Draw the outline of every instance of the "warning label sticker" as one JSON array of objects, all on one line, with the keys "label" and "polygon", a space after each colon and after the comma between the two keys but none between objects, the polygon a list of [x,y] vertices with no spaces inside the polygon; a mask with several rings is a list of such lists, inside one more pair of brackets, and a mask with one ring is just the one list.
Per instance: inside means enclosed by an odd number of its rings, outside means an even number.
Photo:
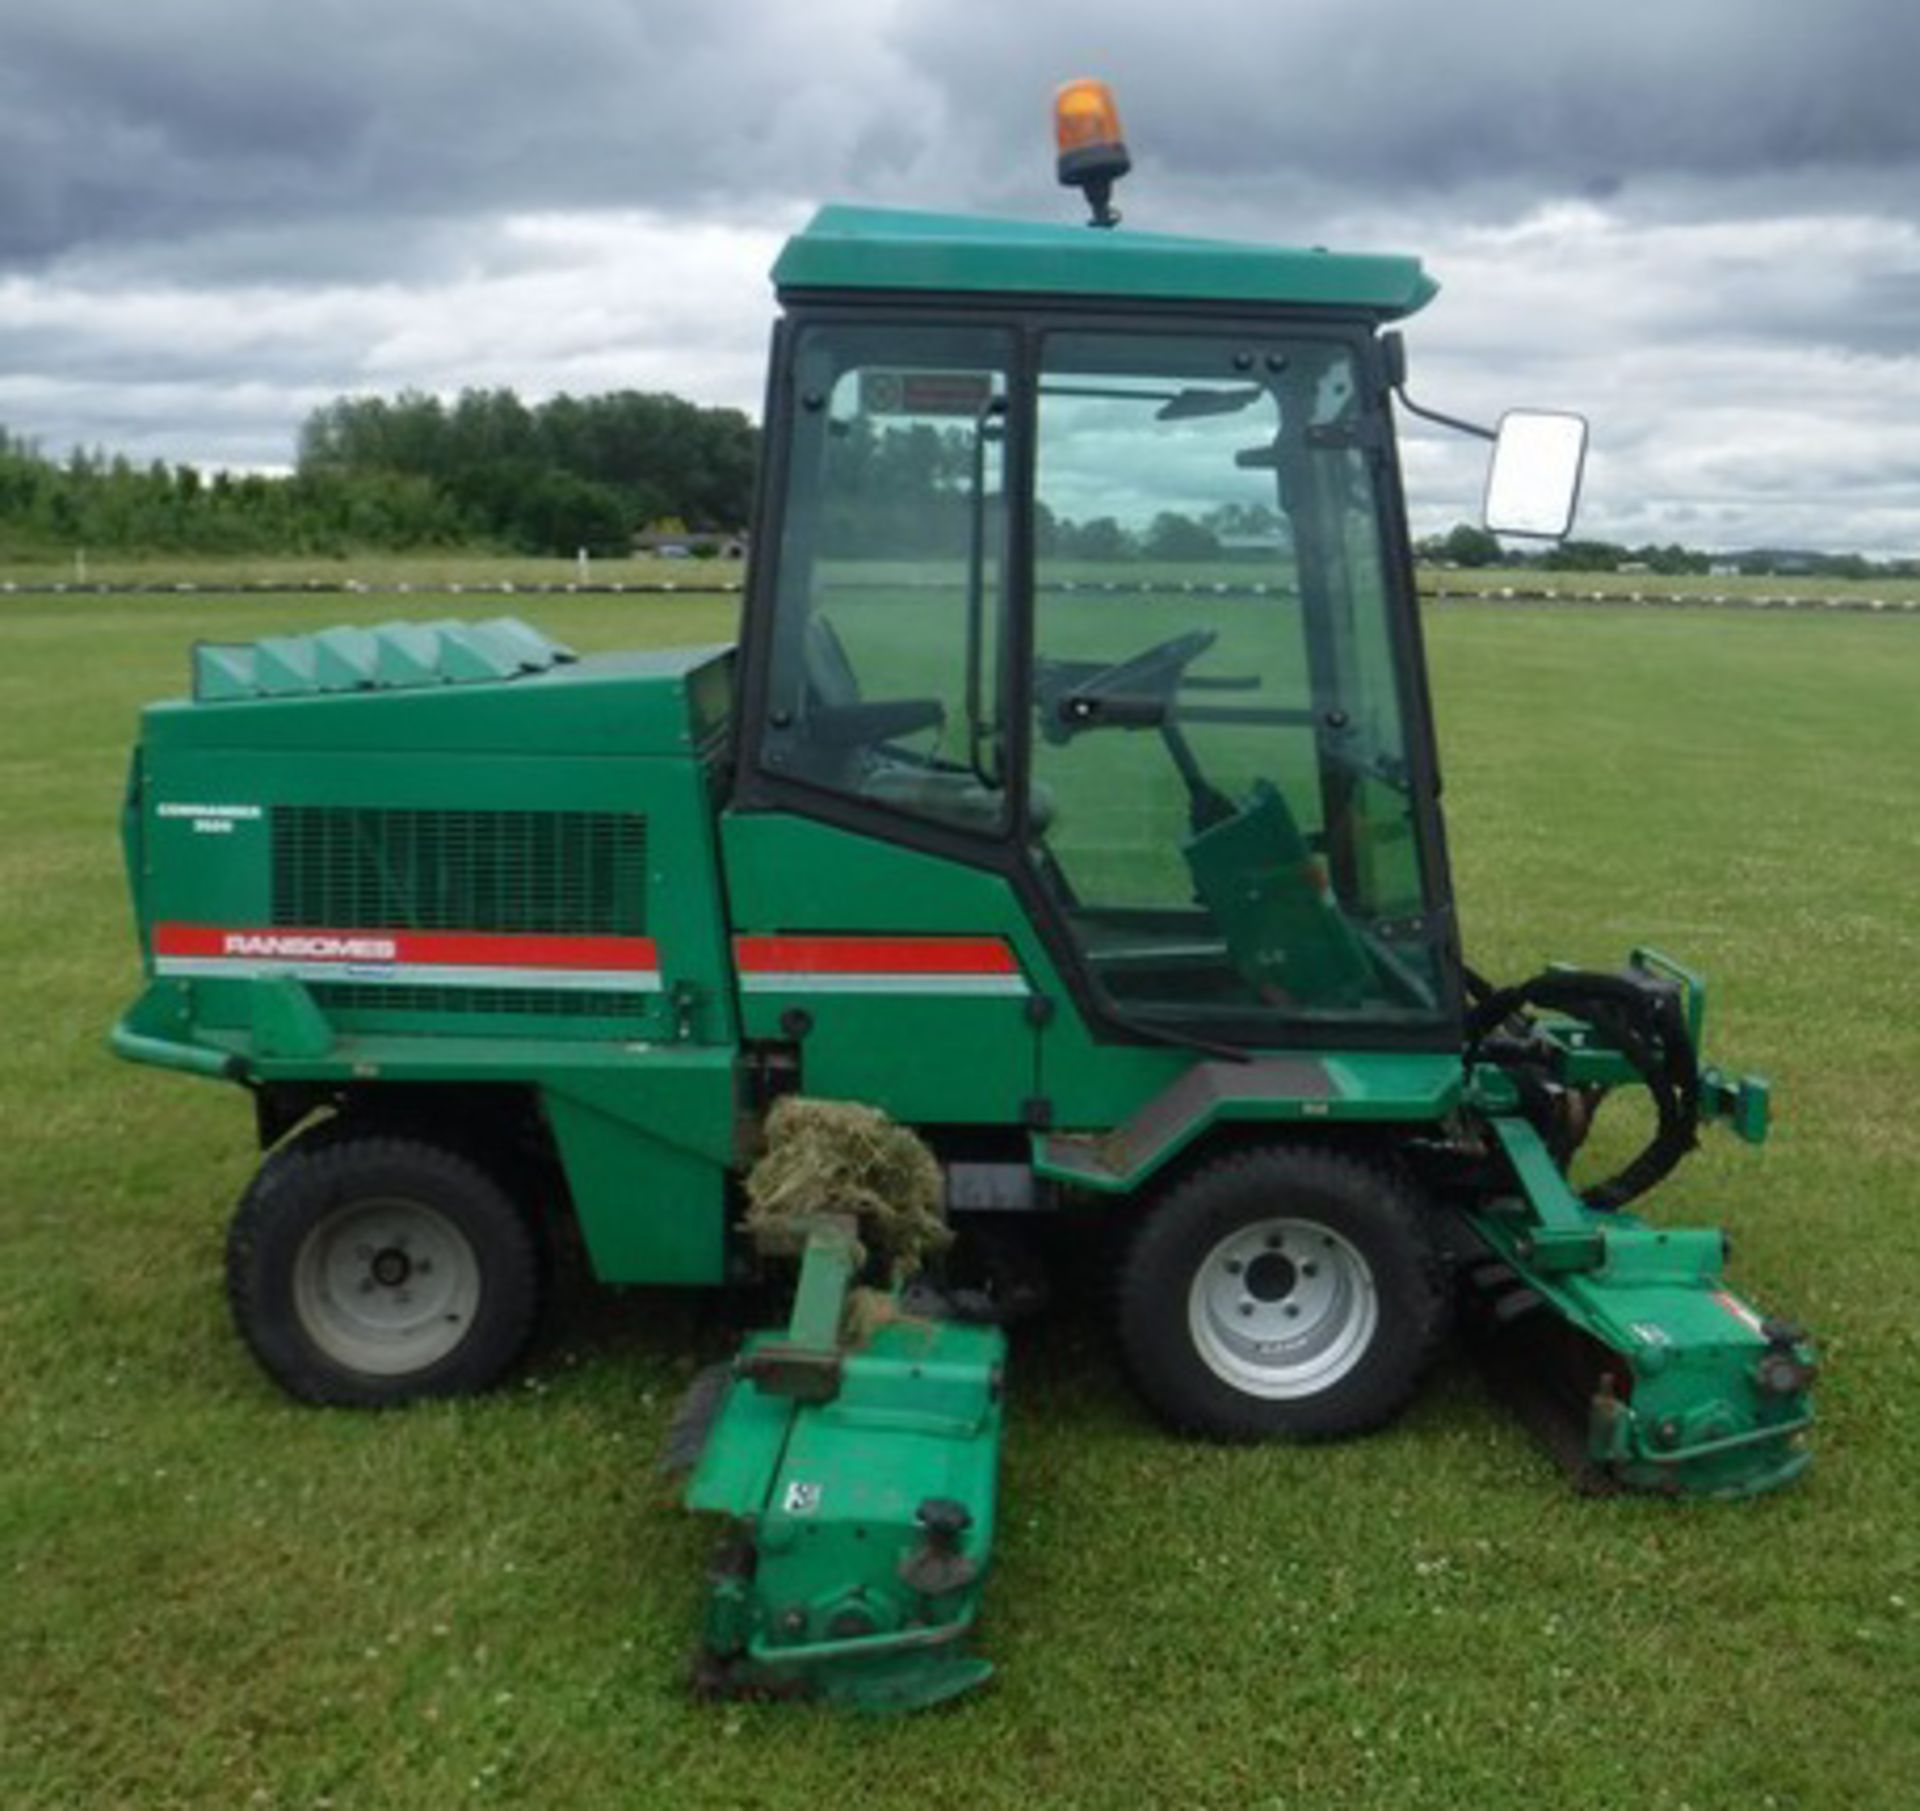
[{"label": "warning label sticker", "polygon": [[860,374],[860,405],[867,414],[977,417],[994,397],[994,379],[990,372],[953,372],[868,369]]},{"label": "warning label sticker", "polygon": [[823,1484],[813,1481],[792,1480],[788,1483],[783,1499],[783,1512],[791,1516],[811,1516],[818,1513],[823,1493]]}]

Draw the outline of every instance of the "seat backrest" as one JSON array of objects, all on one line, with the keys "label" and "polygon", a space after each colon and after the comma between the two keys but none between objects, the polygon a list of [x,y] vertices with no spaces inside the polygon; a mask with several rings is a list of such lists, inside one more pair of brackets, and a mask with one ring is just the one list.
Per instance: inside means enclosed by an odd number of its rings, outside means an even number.
[{"label": "seat backrest", "polygon": [[1323,863],[1308,846],[1282,794],[1262,780],[1236,813],[1192,837],[1182,848],[1199,899],[1213,917],[1243,980],[1261,997],[1277,1004],[1329,1007],[1356,1004],[1373,991],[1374,973],[1363,942],[1331,894]]}]

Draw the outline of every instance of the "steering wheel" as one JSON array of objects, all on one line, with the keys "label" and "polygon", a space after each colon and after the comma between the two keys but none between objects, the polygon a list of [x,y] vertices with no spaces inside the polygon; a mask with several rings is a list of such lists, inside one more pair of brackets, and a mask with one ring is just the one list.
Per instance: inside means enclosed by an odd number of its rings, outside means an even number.
[{"label": "steering wheel", "polygon": [[1099,727],[1154,728],[1166,721],[1167,708],[1187,667],[1216,643],[1217,631],[1198,628],[1167,639],[1120,662],[1102,666],[1092,662],[1054,661],[1035,673],[1043,734],[1052,742],[1062,742],[1085,730]]}]

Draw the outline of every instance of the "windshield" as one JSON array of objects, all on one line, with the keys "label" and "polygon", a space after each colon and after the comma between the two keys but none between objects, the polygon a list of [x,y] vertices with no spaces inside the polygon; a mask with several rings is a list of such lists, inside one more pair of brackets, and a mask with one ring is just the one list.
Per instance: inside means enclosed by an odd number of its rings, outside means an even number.
[{"label": "windshield", "polygon": [[1405,1021],[1439,1015],[1441,938],[1422,886],[1421,819],[1415,807],[1369,429],[1347,340],[1078,332],[1048,335],[1042,359],[1036,446],[1033,696],[1038,720],[1029,780],[1034,859],[1102,989],[1133,1016]]}]

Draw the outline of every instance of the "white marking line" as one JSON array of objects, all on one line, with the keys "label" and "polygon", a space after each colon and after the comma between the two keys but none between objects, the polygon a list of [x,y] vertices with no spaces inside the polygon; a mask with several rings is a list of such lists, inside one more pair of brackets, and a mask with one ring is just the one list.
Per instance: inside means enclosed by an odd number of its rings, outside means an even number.
[{"label": "white marking line", "polygon": [[1022,997],[1029,991],[1023,976],[1002,974],[964,975],[918,974],[825,974],[795,971],[783,973],[759,972],[740,975],[740,988],[745,993],[831,992],[836,993]]},{"label": "white marking line", "polygon": [[306,981],[329,981],[380,985],[467,986],[645,993],[662,991],[659,970],[599,970],[335,961],[317,962],[162,956],[155,960],[155,973],[169,977],[228,979],[287,976]]}]

